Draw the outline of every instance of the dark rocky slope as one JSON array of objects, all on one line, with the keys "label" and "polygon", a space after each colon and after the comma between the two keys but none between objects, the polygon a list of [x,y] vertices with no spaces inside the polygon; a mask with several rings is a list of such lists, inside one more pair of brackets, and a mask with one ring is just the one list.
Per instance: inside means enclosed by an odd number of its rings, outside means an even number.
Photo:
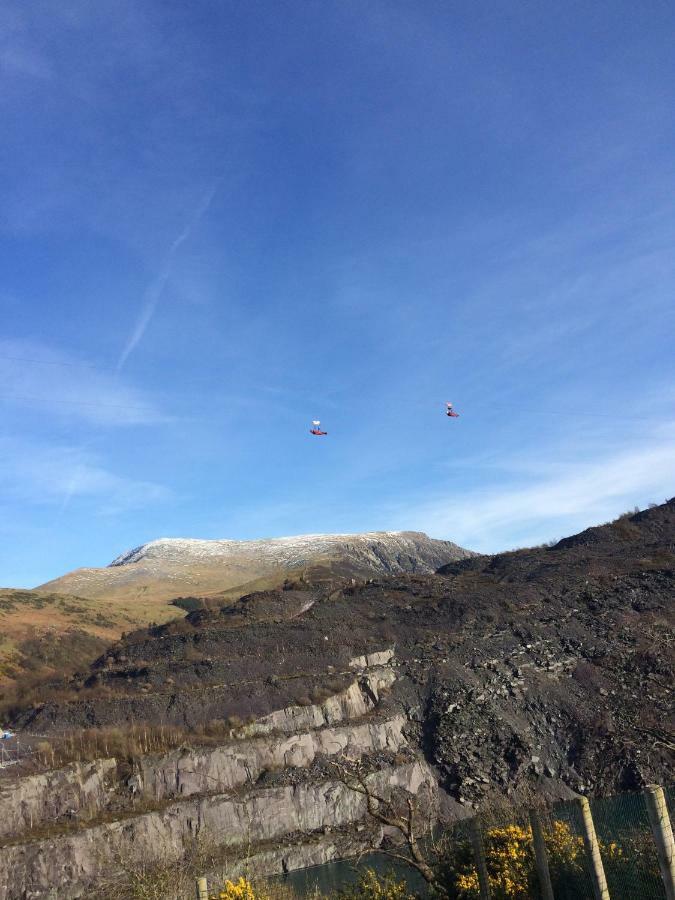
[{"label": "dark rocky slope", "polygon": [[554,546],[463,560],[442,567],[436,575],[405,575],[378,579],[333,591],[287,589],[254,595],[219,611],[194,611],[185,621],[138,633],[115,645],[89,672],[69,684],[72,700],[47,702],[17,714],[16,724],[25,729],[44,732],[133,721],[170,722],[190,726],[235,715],[260,717],[293,703],[302,705],[342,688],[350,657],[395,646],[399,676],[386,702],[393,712],[404,712],[427,759],[436,766],[449,797],[471,806],[494,794],[513,794],[532,786],[555,793],[566,788],[587,792],[634,788],[672,772],[673,601],[675,594],[675,499],[665,504],[564,540]]}]

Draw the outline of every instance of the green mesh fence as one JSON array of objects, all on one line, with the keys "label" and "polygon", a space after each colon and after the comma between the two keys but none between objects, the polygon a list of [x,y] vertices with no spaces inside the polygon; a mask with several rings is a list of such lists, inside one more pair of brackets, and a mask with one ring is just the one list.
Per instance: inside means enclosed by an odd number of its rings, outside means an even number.
[{"label": "green mesh fence", "polygon": [[591,808],[599,843],[610,896],[627,900],[661,900],[666,896],[661,878],[656,847],[651,831],[645,798],[643,794],[627,794],[592,802]]},{"label": "green mesh fence", "polygon": [[[445,881],[449,896],[458,900],[471,900],[480,896],[480,880],[477,867],[476,840],[480,842],[488,879],[491,900],[538,900],[543,897],[537,874],[529,813],[522,810],[506,809],[480,817],[480,836],[475,835],[470,819],[457,823],[443,835],[437,849],[438,857],[444,861]],[[626,794],[591,802],[591,810],[603,868],[611,900],[665,900],[666,896],[651,828],[644,794]],[[582,811],[577,801],[558,804],[538,812],[544,838],[552,887],[555,900],[595,900],[590,863],[584,843]],[[671,786],[666,792],[671,818],[675,791]]]},{"label": "green mesh fence", "polygon": [[485,860],[485,868],[491,897],[538,897],[533,851],[528,821],[520,810],[506,809],[501,811],[492,810],[487,814],[480,817],[480,830],[475,832],[472,819],[463,821],[453,827],[451,835],[445,835],[445,842],[442,847],[442,855],[447,862],[446,883],[450,898],[479,898],[481,881],[478,873],[476,847],[477,841]]},{"label": "green mesh fence", "polygon": [[671,823],[675,829],[674,815],[675,811],[675,786],[672,786],[664,788],[664,792],[668,809]]},{"label": "green mesh fence", "polygon": [[594,890],[584,844],[581,811],[578,803],[570,802],[557,805],[552,809],[539,813],[543,828],[549,867],[554,895],[559,900],[594,900]]}]

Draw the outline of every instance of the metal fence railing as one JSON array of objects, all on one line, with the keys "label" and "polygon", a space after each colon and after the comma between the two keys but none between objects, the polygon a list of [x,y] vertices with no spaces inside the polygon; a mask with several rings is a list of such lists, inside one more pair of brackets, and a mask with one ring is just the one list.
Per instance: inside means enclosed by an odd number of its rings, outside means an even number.
[{"label": "metal fence railing", "polygon": [[10,737],[12,738],[0,740],[0,771],[22,763],[28,763],[34,755],[34,750],[30,744],[27,744],[14,736]]},{"label": "metal fence railing", "polygon": [[672,806],[675,791],[652,787],[643,792],[589,801],[584,798],[536,810],[505,810],[458,823],[444,838],[437,854],[447,867],[446,880],[449,896],[458,900],[618,900],[675,900],[675,850],[668,806]]},{"label": "metal fence railing", "polygon": [[0,744],[0,769],[3,769],[18,763],[20,758],[19,749],[15,747],[6,747],[2,744]]}]

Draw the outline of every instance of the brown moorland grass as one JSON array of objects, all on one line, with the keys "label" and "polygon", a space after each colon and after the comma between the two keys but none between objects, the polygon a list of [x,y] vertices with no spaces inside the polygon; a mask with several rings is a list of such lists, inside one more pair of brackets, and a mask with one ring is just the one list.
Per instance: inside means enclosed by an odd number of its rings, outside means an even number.
[{"label": "brown moorland grass", "polygon": [[246,725],[240,720],[215,720],[191,729],[170,725],[155,726],[137,722],[126,726],[85,729],[52,736],[35,744],[33,755],[22,766],[23,771],[43,771],[61,767],[74,762],[92,762],[98,759],[114,758],[121,762],[131,763],[138,758],[149,754],[162,753],[184,746],[201,747],[216,746],[236,737]]},{"label": "brown moorland grass", "polygon": [[68,675],[87,666],[111,644],[126,632],[155,623],[161,624],[182,617],[183,611],[167,603],[116,603],[105,600],[91,600],[75,596],[15,589],[0,589],[0,706],[5,705],[20,683],[32,691],[37,681]]}]

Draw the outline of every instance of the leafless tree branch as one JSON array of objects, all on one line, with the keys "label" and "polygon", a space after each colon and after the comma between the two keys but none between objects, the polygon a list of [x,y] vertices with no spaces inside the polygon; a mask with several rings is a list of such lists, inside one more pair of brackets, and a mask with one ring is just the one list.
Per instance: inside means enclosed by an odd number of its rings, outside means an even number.
[{"label": "leafless tree branch", "polygon": [[399,812],[394,794],[389,798],[383,797],[373,789],[361,765],[357,763],[347,763],[333,762],[330,768],[336,779],[355,792],[365,797],[367,810],[372,819],[381,824],[397,831],[403,838],[408,850],[407,854],[386,848],[374,848],[390,857],[406,863],[419,872],[426,882],[442,895],[445,893],[433,867],[427,860],[419,844],[417,823],[418,815],[417,798],[405,791],[404,813]]}]

